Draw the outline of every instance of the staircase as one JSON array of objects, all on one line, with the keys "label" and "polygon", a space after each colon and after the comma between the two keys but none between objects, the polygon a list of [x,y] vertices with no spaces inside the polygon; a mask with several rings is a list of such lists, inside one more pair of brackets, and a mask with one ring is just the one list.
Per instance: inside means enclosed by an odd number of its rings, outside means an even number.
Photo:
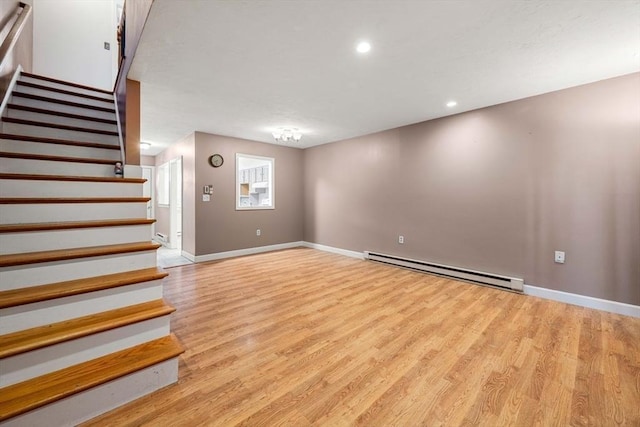
[{"label": "staircase", "polygon": [[167,274],[156,267],[156,244],[151,242],[151,220],[146,218],[146,198],[142,197],[141,169],[135,166],[125,166],[125,178],[114,178],[114,163],[122,159],[113,97],[111,93],[22,72],[14,88],[2,118],[0,157],[0,426],[52,426],[73,425],[177,381],[178,355],[184,351],[170,331],[170,314],[175,310],[162,299],[162,280]]}]

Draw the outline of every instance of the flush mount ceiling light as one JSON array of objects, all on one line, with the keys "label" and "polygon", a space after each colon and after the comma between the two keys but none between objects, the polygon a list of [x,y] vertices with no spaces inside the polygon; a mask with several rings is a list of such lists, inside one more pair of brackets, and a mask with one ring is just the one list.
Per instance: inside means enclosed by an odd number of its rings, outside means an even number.
[{"label": "flush mount ceiling light", "polygon": [[151,146],[151,144],[147,142],[141,142],[140,145],[140,149],[143,150],[148,150]]},{"label": "flush mount ceiling light", "polygon": [[450,108],[454,107],[458,104],[457,103],[456,101],[450,101],[446,103],[446,106]]},{"label": "flush mount ceiling light", "polygon": [[298,128],[289,128],[279,127],[276,131],[272,132],[272,136],[273,136],[276,142],[287,142],[291,141],[298,142],[302,139],[302,134]]},{"label": "flush mount ceiling light", "polygon": [[357,44],[356,50],[360,53],[366,53],[370,51],[371,49],[371,44],[365,41],[363,41]]}]

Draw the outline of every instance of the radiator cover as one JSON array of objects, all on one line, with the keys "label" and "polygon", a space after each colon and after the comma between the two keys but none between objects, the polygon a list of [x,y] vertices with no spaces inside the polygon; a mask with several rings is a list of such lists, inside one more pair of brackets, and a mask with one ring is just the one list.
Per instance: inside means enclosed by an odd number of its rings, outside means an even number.
[{"label": "radiator cover", "polygon": [[522,292],[524,283],[523,279],[504,276],[491,273],[477,271],[451,266],[424,261],[410,259],[397,256],[367,251],[364,252],[365,259],[428,273],[457,279],[473,283],[482,284],[518,292]]}]

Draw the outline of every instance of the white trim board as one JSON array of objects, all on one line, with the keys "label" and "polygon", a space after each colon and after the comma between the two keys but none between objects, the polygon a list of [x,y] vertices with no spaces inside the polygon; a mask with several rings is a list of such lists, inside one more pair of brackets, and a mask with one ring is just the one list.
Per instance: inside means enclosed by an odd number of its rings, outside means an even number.
[{"label": "white trim board", "polygon": [[[551,300],[614,313],[624,315],[640,318],[640,306],[571,293],[533,286],[524,284],[523,289],[524,295],[539,297]],[[292,248],[301,246],[354,258],[364,260],[364,253],[303,241],[280,244],[218,253],[196,256],[182,250],[182,256],[196,263],[234,257]]]},{"label": "white trim board", "polygon": [[341,255],[358,259],[364,260],[365,258],[363,252],[360,252],[349,250],[328,246],[309,242],[308,242],[304,241],[302,246],[323,251]]},{"label": "white trim board", "polygon": [[524,285],[524,294],[579,306],[635,317],[640,318],[640,306],[592,297],[555,290],[528,285]]},{"label": "white trim board", "polygon": [[292,248],[304,246],[304,242],[300,241],[293,242],[243,249],[195,256],[182,250],[182,256],[197,263],[217,260],[235,257],[255,254]]}]

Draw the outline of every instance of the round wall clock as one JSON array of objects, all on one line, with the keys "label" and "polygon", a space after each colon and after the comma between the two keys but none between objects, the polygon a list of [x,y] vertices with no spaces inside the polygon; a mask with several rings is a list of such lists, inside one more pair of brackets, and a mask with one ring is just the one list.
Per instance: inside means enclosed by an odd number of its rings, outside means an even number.
[{"label": "round wall clock", "polygon": [[223,157],[219,154],[214,154],[210,156],[208,160],[210,165],[215,168],[221,167],[224,162],[224,161]]}]

